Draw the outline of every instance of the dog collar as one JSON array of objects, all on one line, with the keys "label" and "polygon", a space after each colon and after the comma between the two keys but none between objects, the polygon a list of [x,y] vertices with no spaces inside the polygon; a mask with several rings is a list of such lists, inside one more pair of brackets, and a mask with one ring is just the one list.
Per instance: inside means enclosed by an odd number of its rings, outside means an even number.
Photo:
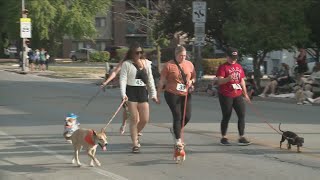
[{"label": "dog collar", "polygon": [[88,144],[92,145],[96,145],[95,144],[93,140],[93,130],[90,130],[86,136],[85,135],[85,140]]}]

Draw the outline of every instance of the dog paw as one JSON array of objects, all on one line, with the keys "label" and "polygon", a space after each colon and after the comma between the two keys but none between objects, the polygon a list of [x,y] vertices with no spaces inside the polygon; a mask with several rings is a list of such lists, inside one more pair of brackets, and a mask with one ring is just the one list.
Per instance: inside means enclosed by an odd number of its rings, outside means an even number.
[{"label": "dog paw", "polygon": [[98,161],[96,161],[95,163],[99,168],[101,165],[102,164]]},{"label": "dog paw", "polygon": [[95,166],[93,162],[90,162],[89,166],[92,167],[94,167]]}]

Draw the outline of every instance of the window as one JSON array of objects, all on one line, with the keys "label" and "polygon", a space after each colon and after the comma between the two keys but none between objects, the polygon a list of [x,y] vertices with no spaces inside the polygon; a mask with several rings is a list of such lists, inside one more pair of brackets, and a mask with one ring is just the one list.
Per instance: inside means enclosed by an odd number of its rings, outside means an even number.
[{"label": "window", "polygon": [[96,45],[96,49],[100,51],[104,51],[106,47],[106,43],[104,42],[97,42]]},{"label": "window", "polygon": [[98,27],[105,27],[106,25],[106,18],[104,17],[96,17],[95,20],[95,26]]}]

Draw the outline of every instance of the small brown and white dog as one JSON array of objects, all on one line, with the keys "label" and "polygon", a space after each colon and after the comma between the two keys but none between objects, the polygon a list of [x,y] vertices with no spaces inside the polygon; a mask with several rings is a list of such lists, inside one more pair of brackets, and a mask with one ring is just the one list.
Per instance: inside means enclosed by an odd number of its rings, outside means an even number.
[{"label": "small brown and white dog", "polygon": [[174,152],[173,159],[177,162],[175,163],[180,163],[186,159],[186,154],[184,149],[184,145],[182,143],[181,146],[175,145],[174,146]]},{"label": "small brown and white dog", "polygon": [[89,166],[94,166],[94,164],[97,166],[101,166],[101,164],[95,156],[96,152],[97,144],[101,147],[104,152],[108,149],[106,147],[108,143],[107,142],[107,137],[105,131],[105,129],[101,129],[101,131],[97,132],[91,129],[83,129],[81,128],[77,130],[71,135],[70,139],[74,148],[74,157],[72,160],[73,165],[75,162],[78,166],[82,166],[79,160],[79,153],[82,148],[82,147],[87,150],[87,155],[91,158]]}]

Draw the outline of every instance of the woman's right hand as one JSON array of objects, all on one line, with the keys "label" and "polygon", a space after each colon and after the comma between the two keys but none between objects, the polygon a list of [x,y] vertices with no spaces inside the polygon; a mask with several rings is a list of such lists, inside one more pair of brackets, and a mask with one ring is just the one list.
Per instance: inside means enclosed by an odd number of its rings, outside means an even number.
[{"label": "woman's right hand", "polygon": [[121,99],[126,102],[127,100],[128,102],[128,97],[126,95]]},{"label": "woman's right hand", "polygon": [[107,84],[106,82],[103,82],[100,87],[100,88],[104,88]]}]

